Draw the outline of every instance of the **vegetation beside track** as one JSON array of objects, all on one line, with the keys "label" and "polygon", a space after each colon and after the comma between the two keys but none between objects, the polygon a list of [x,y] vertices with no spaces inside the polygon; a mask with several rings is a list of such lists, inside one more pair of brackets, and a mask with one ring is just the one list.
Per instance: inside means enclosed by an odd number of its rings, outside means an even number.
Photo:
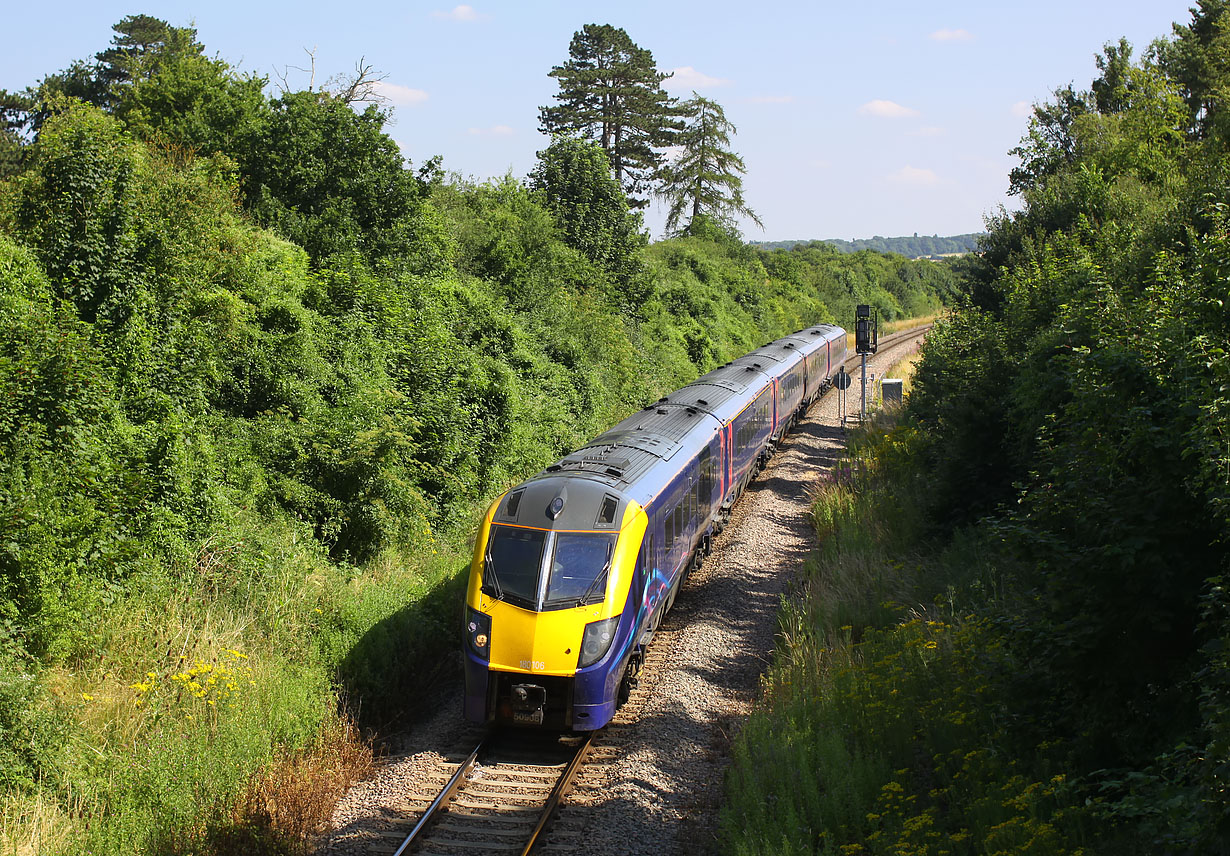
[{"label": "vegetation beside track", "polygon": [[762,704],[735,741],[722,827],[729,852],[738,854],[1075,853],[1081,850],[1091,820],[1070,779],[1062,741],[1038,746],[1013,729],[1015,656],[992,615],[1004,602],[1002,560],[978,532],[965,532],[945,545],[928,540],[929,479],[918,458],[919,431],[888,413],[851,435],[845,457],[822,486],[813,507],[813,521],[822,541],[783,608],[779,654],[768,674]]},{"label": "vegetation beside track", "polygon": [[852,437],[847,459],[821,493],[814,511],[821,544],[783,613],[781,650],[766,682],[765,702],[737,740],[724,825],[729,853],[927,854],[1224,854],[1230,851],[1230,604],[1227,592],[1230,471],[1227,280],[1230,256],[1230,131],[1225,106],[1230,5],[1206,1],[1137,62],[1126,42],[1108,44],[1097,58],[1100,75],[1084,93],[1067,86],[1037,107],[1010,181],[1024,208],[993,218],[979,256],[963,259],[966,298],[928,334],[905,411]]},{"label": "vegetation beside track", "polygon": [[[376,107],[358,113],[340,97],[315,91],[266,96],[259,82],[206,55],[192,32],[143,17],[125,23],[151,50],[108,54],[147,66],[79,66],[48,78],[26,105],[29,138],[5,137],[0,180],[0,854],[301,852],[340,788],[371,761],[354,726],[379,734],[416,709],[459,645],[461,589],[476,512],[487,500],[630,412],[711,368],[794,328],[849,317],[856,302],[874,302],[886,317],[936,312],[956,287],[951,267],[870,253],[760,251],[702,217],[675,238],[650,245],[597,147],[572,141],[549,147],[533,177],[476,182],[446,176],[434,160],[410,171]],[[96,107],[80,101],[92,69],[121,74]]]}]

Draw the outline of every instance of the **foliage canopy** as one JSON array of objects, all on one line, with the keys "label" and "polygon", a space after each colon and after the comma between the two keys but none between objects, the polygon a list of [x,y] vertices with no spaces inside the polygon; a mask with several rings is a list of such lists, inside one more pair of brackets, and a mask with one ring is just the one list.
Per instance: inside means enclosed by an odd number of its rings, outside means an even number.
[{"label": "foliage canopy", "polygon": [[574,34],[569,46],[569,60],[549,73],[559,82],[560,91],[555,95],[556,105],[540,107],[540,129],[545,133],[577,136],[598,142],[605,151],[617,182],[625,189],[635,207],[643,207],[648,201],[634,196],[649,190],[662,159],[662,149],[673,144],[682,124],[676,102],[660,86],[670,74],[657,71],[651,51],[637,46],[623,29],[607,25],[588,24]]}]

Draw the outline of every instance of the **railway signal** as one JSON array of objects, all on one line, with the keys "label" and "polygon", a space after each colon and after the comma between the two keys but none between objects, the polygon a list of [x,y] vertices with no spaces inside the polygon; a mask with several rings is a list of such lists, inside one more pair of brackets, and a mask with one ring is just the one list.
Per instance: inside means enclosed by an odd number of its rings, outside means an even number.
[{"label": "railway signal", "polygon": [[856,350],[861,356],[861,379],[862,383],[861,398],[860,419],[865,420],[867,413],[867,353],[875,353],[878,349],[878,310],[873,314],[869,305],[860,303],[856,308],[855,326]]}]

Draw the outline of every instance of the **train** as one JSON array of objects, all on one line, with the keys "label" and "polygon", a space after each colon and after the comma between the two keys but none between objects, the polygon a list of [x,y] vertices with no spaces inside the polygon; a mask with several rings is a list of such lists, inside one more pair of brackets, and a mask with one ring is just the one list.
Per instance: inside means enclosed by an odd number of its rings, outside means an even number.
[{"label": "train", "polygon": [[823,323],[788,335],[714,370],[624,420],[528,480],[507,491],[491,504],[479,526],[468,580],[464,626],[464,717],[476,723],[590,731],[604,727],[635,686],[645,651],[689,573],[701,564],[743,490],[762,468],[792,425],[832,382],[847,357],[846,331]]}]

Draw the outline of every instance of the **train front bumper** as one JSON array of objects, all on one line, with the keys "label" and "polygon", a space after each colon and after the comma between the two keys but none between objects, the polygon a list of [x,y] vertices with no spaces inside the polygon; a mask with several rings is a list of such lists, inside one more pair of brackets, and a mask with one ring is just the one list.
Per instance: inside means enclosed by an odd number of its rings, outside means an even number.
[{"label": "train front bumper", "polygon": [[555,676],[494,670],[483,660],[467,653],[465,668],[464,716],[471,722],[569,729],[580,731],[595,730],[607,724],[616,710],[616,694],[622,671],[607,663],[598,668],[584,670],[572,676]]}]

